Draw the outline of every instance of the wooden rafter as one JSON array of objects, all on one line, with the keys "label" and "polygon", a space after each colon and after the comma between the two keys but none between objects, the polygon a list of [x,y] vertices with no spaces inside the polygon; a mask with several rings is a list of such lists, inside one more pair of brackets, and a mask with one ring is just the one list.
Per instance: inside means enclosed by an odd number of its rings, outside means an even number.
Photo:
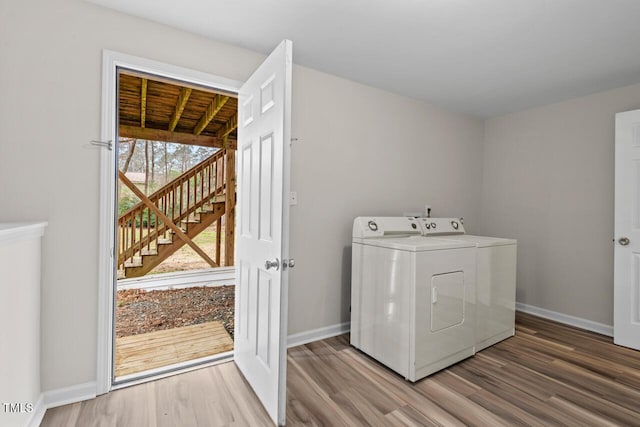
[{"label": "wooden rafter", "polygon": [[191,94],[192,88],[182,87],[176,104],[175,110],[170,120],[168,131],[174,131],[181,116],[184,110],[184,108]]},{"label": "wooden rafter", "polygon": [[221,128],[216,135],[220,138],[224,138],[226,137],[237,128],[238,124],[238,120],[237,113],[230,117],[229,119]]},{"label": "wooden rafter", "polygon": [[[127,69],[127,70],[120,71],[120,74],[128,77],[143,78],[149,78],[149,74],[142,72],[138,72],[134,70]],[[153,75],[152,80],[156,83],[160,83],[168,85],[176,86],[176,80],[174,79],[161,76],[157,75]],[[196,90],[203,90],[202,85],[191,83],[184,81],[179,82],[179,86],[189,87]],[[210,93],[220,94],[228,97],[228,92],[222,91],[211,87],[207,87],[206,91]]]},{"label": "wooden rafter", "polygon": [[146,78],[142,78],[141,81],[142,85],[141,86],[141,128],[145,128],[146,118],[146,111],[147,93],[147,89],[148,81]]},{"label": "wooden rafter", "polygon": [[215,95],[213,100],[203,115],[199,120],[194,129],[194,134],[199,136],[206,127],[222,108],[229,98],[229,96]]},{"label": "wooden rafter", "polygon": [[228,139],[225,143],[225,139],[212,136],[202,135],[197,135],[180,132],[173,132],[160,129],[141,128],[136,126],[124,125],[120,125],[119,132],[120,137],[141,139],[146,140],[172,142],[183,144],[217,148],[228,148],[234,150],[237,148],[237,140]]}]

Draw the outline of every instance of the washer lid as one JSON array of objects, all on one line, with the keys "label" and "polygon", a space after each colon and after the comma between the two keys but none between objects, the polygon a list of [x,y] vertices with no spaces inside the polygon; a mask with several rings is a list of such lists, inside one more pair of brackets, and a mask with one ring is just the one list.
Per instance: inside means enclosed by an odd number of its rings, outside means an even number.
[{"label": "washer lid", "polygon": [[407,251],[418,252],[447,249],[470,248],[475,248],[475,242],[468,242],[437,238],[433,237],[415,236],[409,237],[391,238],[367,239],[358,239],[353,241],[366,245]]},{"label": "washer lid", "polygon": [[474,243],[478,247],[485,247],[498,246],[513,245],[517,244],[517,240],[511,239],[492,237],[469,235],[466,234],[464,235],[438,236],[438,238],[443,239],[448,239],[463,242],[467,242]]}]

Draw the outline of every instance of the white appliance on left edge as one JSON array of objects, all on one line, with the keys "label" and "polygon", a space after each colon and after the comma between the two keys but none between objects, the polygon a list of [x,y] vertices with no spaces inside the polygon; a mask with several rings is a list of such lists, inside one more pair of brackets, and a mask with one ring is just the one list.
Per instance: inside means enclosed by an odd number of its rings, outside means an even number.
[{"label": "white appliance on left edge", "polygon": [[476,260],[475,243],[424,237],[422,229],[416,218],[400,217],[359,217],[354,220],[352,245],[351,344],[410,380],[415,381],[473,355],[475,344],[475,296]]}]

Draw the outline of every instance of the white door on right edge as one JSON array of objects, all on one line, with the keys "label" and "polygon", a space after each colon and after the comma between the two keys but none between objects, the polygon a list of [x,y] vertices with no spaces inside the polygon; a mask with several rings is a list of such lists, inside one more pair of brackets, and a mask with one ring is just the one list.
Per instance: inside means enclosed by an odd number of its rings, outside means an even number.
[{"label": "white door on right edge", "polygon": [[289,185],[292,68],[292,43],[285,39],[265,60],[243,85],[239,92],[238,105],[239,109],[237,159],[238,203],[236,229],[236,268],[238,280],[236,287],[234,361],[276,424],[284,426],[286,418],[287,298],[288,268],[294,265],[284,262],[288,259],[289,211],[288,197]]},{"label": "white door on right edge", "polygon": [[640,109],[616,114],[615,127],[615,224],[614,247],[614,340],[616,344],[640,350]]}]

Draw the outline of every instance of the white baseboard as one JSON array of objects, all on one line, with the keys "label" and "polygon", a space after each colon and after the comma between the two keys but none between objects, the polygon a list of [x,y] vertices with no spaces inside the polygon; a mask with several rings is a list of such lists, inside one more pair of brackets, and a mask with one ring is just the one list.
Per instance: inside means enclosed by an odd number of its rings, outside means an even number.
[{"label": "white baseboard", "polygon": [[39,427],[41,423],[47,408],[46,407],[44,401],[44,395],[41,393],[38,399],[34,406],[34,408],[28,421],[26,425],[28,427]]},{"label": "white baseboard", "polygon": [[350,322],[341,323],[316,329],[294,334],[288,335],[288,348],[293,347],[311,342],[316,341],[350,332]]},{"label": "white baseboard", "polygon": [[137,278],[123,279],[117,281],[117,290],[141,289],[148,290],[161,290],[176,289],[199,286],[212,286],[235,285],[235,267],[220,267],[220,268],[200,270],[149,275]]},{"label": "white baseboard", "polygon": [[613,326],[604,324],[586,319],[573,316],[549,310],[535,306],[517,302],[516,305],[516,310],[572,326],[608,336],[613,336]]},{"label": "white baseboard", "polygon": [[44,403],[47,409],[91,399],[96,397],[96,381],[80,384],[79,384],[63,388],[51,390],[43,393],[44,395]]},{"label": "white baseboard", "polygon": [[41,423],[47,409],[91,399],[96,397],[96,382],[87,382],[89,383],[80,384],[58,389],[56,389],[41,393],[34,407],[31,417],[27,423],[27,427],[38,427]]}]

